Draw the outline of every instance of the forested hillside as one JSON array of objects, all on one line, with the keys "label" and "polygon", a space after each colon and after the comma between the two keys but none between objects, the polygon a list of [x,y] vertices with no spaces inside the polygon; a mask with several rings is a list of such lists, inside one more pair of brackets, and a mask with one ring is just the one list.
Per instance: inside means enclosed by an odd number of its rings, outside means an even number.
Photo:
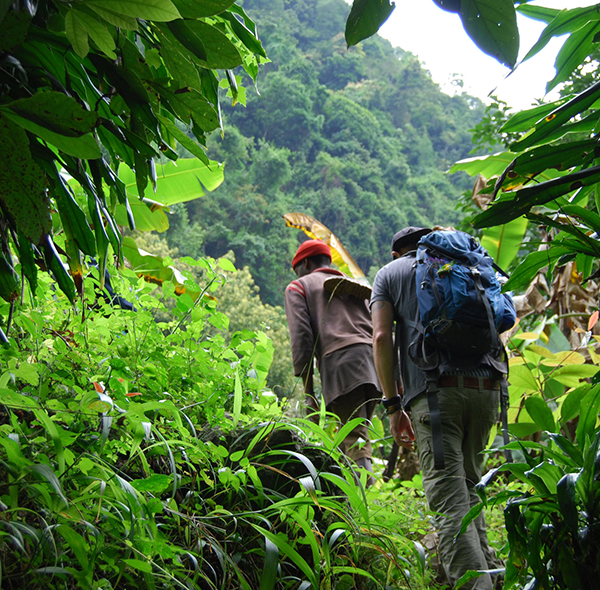
[{"label": "forested hillside", "polygon": [[466,177],[444,175],[453,162],[466,156],[472,148],[470,131],[484,110],[480,101],[464,95],[451,97],[441,92],[414,56],[375,36],[348,51],[342,34],[349,6],[342,0],[250,0],[243,5],[257,24],[271,62],[261,70],[258,85],[259,96],[252,92],[237,98],[247,106],[224,109],[225,137],[209,139],[209,156],[226,163],[226,180],[218,190],[175,211],[167,237],[171,247],[178,247],[181,255],[220,257],[232,249],[238,267],[248,266],[259,288],[263,303],[281,305],[284,287],[293,276],[289,264],[299,238],[297,230],[286,229],[282,214],[297,210],[312,215],[329,227],[343,242],[368,276],[388,260],[390,236],[406,224],[454,223],[460,217],[454,208],[456,197],[473,182]]}]

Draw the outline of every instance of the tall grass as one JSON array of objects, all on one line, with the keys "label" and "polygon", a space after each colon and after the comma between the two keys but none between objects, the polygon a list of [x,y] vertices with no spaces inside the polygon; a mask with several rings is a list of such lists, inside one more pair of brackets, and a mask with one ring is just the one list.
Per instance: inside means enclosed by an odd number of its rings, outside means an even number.
[{"label": "tall grass", "polygon": [[209,297],[198,303],[179,298],[171,323],[157,323],[154,318],[165,306],[133,273],[126,274],[121,290],[136,301],[137,313],[114,309],[94,296],[95,285],[88,279],[89,300],[74,309],[42,280],[35,299],[17,311],[9,346],[3,348],[0,381],[0,576],[3,589],[103,588],[270,589],[422,588],[426,577],[424,554],[418,543],[404,535],[403,527],[410,519],[391,493],[365,491],[365,475],[358,477],[336,446],[353,422],[332,437],[330,431],[308,421],[285,418],[279,401],[265,389],[266,372],[274,350],[261,333],[247,332],[214,337],[214,325],[227,326]]}]

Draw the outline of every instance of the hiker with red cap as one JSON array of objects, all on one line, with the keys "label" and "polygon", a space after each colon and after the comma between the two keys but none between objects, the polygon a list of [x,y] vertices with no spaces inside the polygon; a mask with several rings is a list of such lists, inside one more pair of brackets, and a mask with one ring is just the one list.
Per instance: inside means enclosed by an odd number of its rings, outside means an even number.
[{"label": "hiker with red cap", "polygon": [[[298,278],[289,284],[285,292],[285,306],[290,334],[295,375],[302,377],[308,408],[316,411],[318,406],[315,396],[313,378],[314,359],[320,372],[322,393],[327,410],[338,416],[342,425],[353,418],[360,417],[370,421],[376,403],[381,397],[379,385],[373,360],[371,316],[367,304],[368,295],[356,284],[352,294],[342,294],[342,289],[336,289],[347,275],[331,267],[331,252],[329,246],[320,240],[308,240],[300,245],[292,261],[292,267]],[[372,454],[367,424],[363,423],[352,430],[340,445],[344,453],[358,465],[372,472]]]}]

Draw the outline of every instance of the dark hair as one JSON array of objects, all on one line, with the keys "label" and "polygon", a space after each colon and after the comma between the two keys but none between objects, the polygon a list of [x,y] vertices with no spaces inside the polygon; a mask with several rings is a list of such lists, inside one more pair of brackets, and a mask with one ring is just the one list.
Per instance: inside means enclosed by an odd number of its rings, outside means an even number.
[{"label": "dark hair", "polygon": [[311,263],[317,267],[325,267],[330,265],[331,263],[331,259],[329,256],[323,255],[318,255],[307,258],[311,261]]}]

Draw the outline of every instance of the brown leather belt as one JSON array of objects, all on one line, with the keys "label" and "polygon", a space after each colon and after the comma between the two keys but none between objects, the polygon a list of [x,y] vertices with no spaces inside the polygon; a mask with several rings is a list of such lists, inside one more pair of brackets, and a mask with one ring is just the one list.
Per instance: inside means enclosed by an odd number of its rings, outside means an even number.
[{"label": "brown leather belt", "polygon": [[455,387],[479,389],[493,390],[500,389],[500,382],[498,379],[486,378],[481,378],[473,376],[444,375],[440,377],[437,382],[438,387],[442,388],[445,387]]}]

